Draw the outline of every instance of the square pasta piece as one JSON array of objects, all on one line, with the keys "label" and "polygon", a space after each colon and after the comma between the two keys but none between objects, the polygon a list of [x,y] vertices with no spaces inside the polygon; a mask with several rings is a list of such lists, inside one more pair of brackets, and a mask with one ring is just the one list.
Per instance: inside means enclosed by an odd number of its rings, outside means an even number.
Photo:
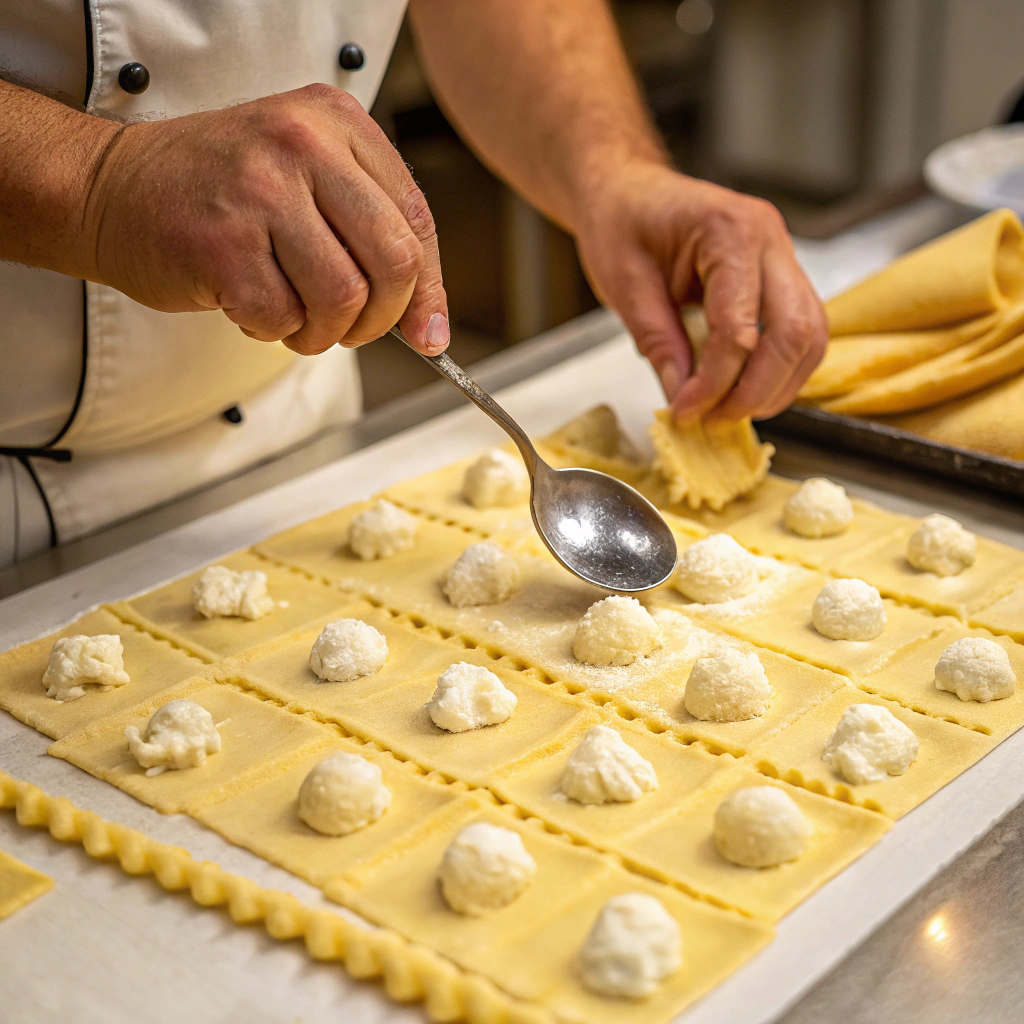
[{"label": "square pasta piece", "polygon": [[937,614],[952,614],[965,620],[974,612],[991,604],[1010,590],[1024,575],[1024,551],[978,536],[976,561],[957,575],[944,577],[914,568],[906,559],[907,541],[918,524],[914,521],[871,548],[838,560],[832,569],[837,575],[861,578],[876,587],[881,594],[909,604],[921,606]]},{"label": "square pasta piece", "polygon": [[[713,781],[675,813],[612,843],[613,849],[656,876],[757,918],[775,922],[873,845],[891,827],[891,821],[882,815],[770,779],[743,765]],[[713,840],[714,817],[719,804],[731,793],[743,787],[773,785],[783,789],[796,803],[814,829],[804,853],[796,860],[770,868],[750,868],[733,864],[720,855]]]},{"label": "square pasta piece", "polygon": [[830,570],[837,560],[852,553],[856,553],[892,534],[907,523],[907,518],[857,498],[851,499],[855,515],[849,527],[842,533],[831,537],[809,538],[798,535],[789,529],[783,521],[784,498],[731,524],[728,530],[740,543],[755,553],[793,561],[813,569]]},{"label": "square pasta piece", "polygon": [[[225,798],[280,771],[287,762],[335,737],[331,730],[306,717],[291,713],[226,684],[211,683],[204,679],[195,679],[93,726],[68,736],[49,747],[48,752],[121,789],[163,813],[193,812],[204,804]],[[208,710],[222,738],[221,751],[208,756],[204,766],[163,772],[150,777],[131,754],[124,733],[126,726],[136,725],[142,733],[152,714],[165,703],[176,698],[189,698]]]},{"label": "square pasta piece", "polygon": [[395,586],[400,594],[407,593],[403,583],[409,577],[416,579],[444,576],[449,566],[469,544],[481,539],[462,528],[420,518],[412,547],[386,558],[365,560],[356,555],[348,545],[349,526],[356,516],[374,506],[375,501],[364,501],[350,505],[292,528],[253,545],[253,550],[263,556],[332,582],[353,593],[373,596],[391,607],[407,612],[418,610],[388,600]]},{"label": "square pasta piece", "polygon": [[[980,759],[994,747],[997,741],[976,731],[920,714],[852,686],[845,686],[753,751],[746,760],[761,773],[822,794],[898,818],[925,800]],[[892,776],[881,782],[853,785],[831,770],[822,759],[823,750],[846,707],[860,702],[882,705],[915,732],[919,742],[918,758],[903,776]]]},{"label": "square pasta piece", "polygon": [[1024,580],[1017,583],[1010,593],[970,615],[969,619],[970,625],[987,629],[993,633],[1006,634],[1019,643],[1024,643]]},{"label": "square pasta piece", "polygon": [[[230,841],[316,885],[371,858],[379,857],[384,849],[407,842],[417,829],[437,812],[462,797],[459,790],[419,774],[415,768],[369,746],[338,737],[290,762],[286,768],[257,784],[197,810],[194,817]],[[378,765],[393,799],[381,818],[346,836],[323,835],[307,825],[298,816],[298,793],[303,782],[316,763],[339,752],[355,753]]]},{"label": "square pasta piece", "polygon": [[[379,858],[362,864],[329,880],[324,887],[327,895],[375,923],[389,927],[413,941],[425,943],[467,969],[484,973],[501,986],[505,970],[501,947],[511,938],[535,927],[537,922],[547,920],[564,904],[610,871],[612,862],[593,851],[546,832],[539,822],[523,820],[472,794],[438,811],[404,844],[382,848]],[[446,849],[464,827],[480,822],[517,831],[537,867],[530,884],[509,905],[478,917],[453,912],[444,899],[437,875]]]},{"label": "square pasta piece", "polygon": [[[698,744],[684,745],[613,716],[584,715],[578,718],[564,731],[522,759],[494,775],[489,787],[502,798],[577,838],[602,846],[627,831],[663,816],[696,791],[718,772],[726,770],[737,762],[728,755],[712,755]],[[581,804],[567,797],[561,790],[561,780],[568,760],[587,730],[596,725],[607,725],[619,731],[624,741],[652,765],[658,780],[658,789],[644,794],[636,801],[599,804]]]},{"label": "square pasta piece", "polygon": [[[528,499],[511,506],[476,508],[464,497],[462,489],[466,470],[483,452],[479,453],[450,465],[390,486],[381,493],[382,497],[408,510],[449,525],[466,528],[483,537],[495,537],[510,543],[535,535]],[[519,455],[511,445],[503,445],[503,449],[519,460]]]},{"label": "square pasta piece", "polygon": [[734,722],[703,721],[692,716],[684,707],[684,697],[689,668],[673,680],[662,680],[631,688],[618,700],[647,722],[653,722],[671,731],[685,742],[699,741],[714,753],[727,752],[739,757],[768,737],[776,733],[809,709],[846,684],[842,676],[765,649],[757,649],[728,637],[727,643],[745,651],[755,650],[773,689],[773,697],[768,711],[760,717]]},{"label": "square pasta piece", "polygon": [[[485,784],[502,765],[520,758],[546,741],[584,713],[578,704],[554,687],[534,680],[526,673],[512,670],[484,656],[484,667],[496,674],[518,700],[511,716],[504,722],[459,733],[450,733],[433,724],[426,706],[436,689],[437,675],[420,676],[395,686],[380,697],[371,697],[346,705],[336,716],[348,730],[369,739],[428,770],[435,770],[474,784]],[[472,657],[460,658],[455,650],[450,663],[461,661],[481,662],[480,652],[464,652]]]},{"label": "square pasta piece", "polygon": [[[665,1024],[742,965],[773,938],[771,925],[714,906],[617,866],[582,891],[574,890],[572,902],[563,906],[553,918],[535,921],[533,929],[517,937],[508,936],[497,951],[501,964],[500,986],[515,995],[538,1001],[554,1012],[559,1020],[576,1024]],[[593,993],[583,986],[577,966],[577,956],[604,904],[613,896],[635,892],[653,895],[679,924],[682,944],[682,964],[678,970],[664,979],[653,993],[642,999],[614,998]]]},{"label": "square pasta piece", "polygon": [[721,619],[721,628],[752,643],[855,679],[877,670],[890,661],[907,645],[932,635],[949,625],[949,620],[938,618],[924,611],[885,600],[887,621],[882,633],[871,641],[833,640],[817,632],[811,621],[812,605],[825,581],[823,577],[807,587],[797,588],[787,594],[785,602],[760,614]]},{"label": "square pasta piece", "polygon": [[4,919],[49,891],[53,886],[53,878],[23,863],[0,849],[0,920]]},{"label": "square pasta piece", "polygon": [[[915,711],[951,722],[1002,740],[1024,725],[1024,648],[1007,637],[994,636],[986,631],[955,624],[930,638],[910,646],[895,660],[877,672],[859,679],[857,684],[864,690],[895,701]],[[943,651],[956,640],[972,636],[993,640],[1006,650],[1018,682],[1016,692],[1007,698],[985,702],[963,701],[954,693],[938,689],[935,682],[935,666]]]},{"label": "square pasta piece", "polygon": [[644,594],[643,599],[645,604],[670,608],[681,612],[710,628],[720,627],[728,620],[750,618],[787,602],[791,593],[815,584],[820,588],[825,579],[819,574],[799,566],[785,563],[771,557],[755,556],[759,579],[757,586],[744,596],[724,601],[703,604],[686,598],[675,585],[676,574],[666,583]]},{"label": "square pasta piece", "polygon": [[[205,668],[200,661],[122,621],[104,608],[83,616],[60,631],[0,654],[0,707],[45,735],[57,739],[143,701],[192,677]],[[130,679],[129,683],[103,691],[94,686],[87,687],[84,695],[78,699],[61,702],[47,696],[41,682],[54,643],[57,639],[79,634],[91,635],[112,634],[120,637],[124,649],[123,662]]]},{"label": "square pasta piece", "polygon": [[456,645],[443,642],[436,634],[417,629],[364,602],[354,602],[336,612],[336,618],[355,618],[367,623],[384,635],[388,646],[388,656],[380,670],[372,674],[344,682],[320,681],[309,665],[310,651],[327,620],[321,620],[283,640],[247,651],[243,656],[223,663],[216,669],[220,678],[241,680],[242,684],[302,712],[309,711],[324,719],[343,723],[342,709],[369,697],[374,698],[401,682],[427,674],[438,675],[453,662],[461,659],[463,653]]},{"label": "square pasta piece", "polygon": [[289,633],[308,622],[328,615],[351,600],[350,596],[320,581],[311,580],[299,572],[285,568],[242,550],[213,563],[238,571],[254,570],[264,572],[268,578],[268,593],[278,604],[271,612],[257,620],[233,617],[206,618],[192,607],[191,588],[201,572],[195,572],[138,597],[111,605],[117,614],[148,631],[165,638],[208,662],[231,656]]}]

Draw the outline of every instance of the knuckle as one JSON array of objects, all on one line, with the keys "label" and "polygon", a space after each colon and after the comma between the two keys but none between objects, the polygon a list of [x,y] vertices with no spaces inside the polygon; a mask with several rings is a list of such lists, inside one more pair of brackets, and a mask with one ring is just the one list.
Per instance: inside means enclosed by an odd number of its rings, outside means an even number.
[{"label": "knuckle", "polygon": [[401,209],[406,220],[417,239],[431,238],[436,232],[436,225],[426,197],[420,189],[412,184],[404,195]]},{"label": "knuckle", "polygon": [[335,312],[338,317],[344,319],[355,319],[365,306],[369,298],[370,288],[368,282],[360,272],[356,271],[342,276],[335,292],[337,300]]},{"label": "knuckle", "polygon": [[413,280],[417,277],[423,256],[423,248],[416,236],[410,233],[406,233],[395,239],[388,248],[386,260],[386,272],[389,279],[393,281],[405,283]]}]

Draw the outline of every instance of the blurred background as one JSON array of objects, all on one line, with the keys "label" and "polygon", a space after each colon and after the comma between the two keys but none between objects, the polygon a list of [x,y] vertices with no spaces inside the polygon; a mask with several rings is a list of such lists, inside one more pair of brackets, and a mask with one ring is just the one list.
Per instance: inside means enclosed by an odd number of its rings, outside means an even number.
[{"label": "blurred background", "polygon": [[[768,198],[780,207],[794,235],[821,239],[923,193],[921,162],[939,143],[1009,119],[1024,120],[1024,0],[615,0],[613,5],[627,51],[678,168],[688,173]],[[572,240],[498,182],[458,138],[435,103],[419,65],[411,32],[404,27],[372,114],[399,149],[428,198],[436,219],[452,320],[452,356],[465,366],[591,309],[597,304],[578,265]],[[367,409],[437,379],[432,370],[397,343],[388,341],[359,349]]]}]

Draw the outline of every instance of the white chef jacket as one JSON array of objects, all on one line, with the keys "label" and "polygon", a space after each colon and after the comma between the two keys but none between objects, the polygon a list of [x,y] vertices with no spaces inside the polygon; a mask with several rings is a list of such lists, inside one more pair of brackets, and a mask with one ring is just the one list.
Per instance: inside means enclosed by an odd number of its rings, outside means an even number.
[{"label": "white chef jacket", "polygon": [[[358,416],[361,397],[354,353],[337,347],[317,357],[298,357],[282,346],[247,339],[221,311],[170,314],[151,310],[113,289],[41,270],[0,262],[0,449],[15,450],[0,459],[0,566],[45,544],[67,541],[223,477],[296,444],[327,426]],[[376,94],[403,17],[406,0],[0,0],[0,65],[31,85],[76,97],[90,111],[109,111],[120,117],[169,117],[218,108],[321,81],[345,88],[368,109]],[[149,71],[150,85],[140,95],[127,92],[119,83],[120,68],[135,61]],[[358,44],[366,59],[360,70],[340,68],[339,51],[346,43]],[[71,453],[70,462],[32,454],[33,449]]]}]

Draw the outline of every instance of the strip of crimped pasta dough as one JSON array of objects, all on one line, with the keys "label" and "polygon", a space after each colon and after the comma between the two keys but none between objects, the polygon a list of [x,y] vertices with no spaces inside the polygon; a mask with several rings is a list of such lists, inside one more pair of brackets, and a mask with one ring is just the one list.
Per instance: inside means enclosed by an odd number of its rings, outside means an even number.
[{"label": "strip of crimped pasta dough", "polygon": [[484,978],[464,972],[449,961],[425,947],[411,943],[390,930],[364,928],[336,914],[308,907],[295,896],[263,887],[243,877],[228,872],[215,863],[195,861],[185,850],[160,843],[133,829],[104,820],[94,813],[78,808],[64,798],[54,798],[37,787],[0,771],[0,809],[14,809],[19,825],[45,827],[57,840],[80,844],[92,858],[117,861],[126,874],[152,874],[166,891],[187,890],[195,902],[204,907],[224,906],[236,924],[261,923],[270,936],[281,941],[302,938],[312,959],[341,961],[354,979],[382,978],[387,994],[398,1002],[422,1001],[430,1018],[436,1021],[466,1020],[472,1024],[554,1024],[554,1017],[542,1007],[528,1005],[508,997]]}]

